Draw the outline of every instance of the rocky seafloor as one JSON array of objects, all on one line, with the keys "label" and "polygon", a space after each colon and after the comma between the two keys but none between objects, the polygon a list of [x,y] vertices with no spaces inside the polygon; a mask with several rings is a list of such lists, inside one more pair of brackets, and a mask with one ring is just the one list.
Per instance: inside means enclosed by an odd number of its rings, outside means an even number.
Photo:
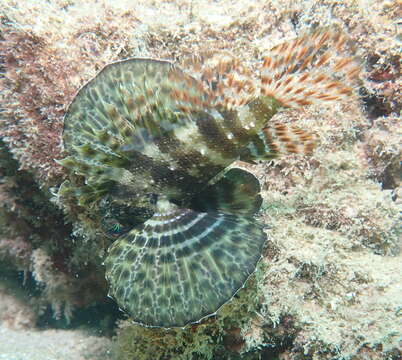
[{"label": "rocky seafloor", "polygon": [[[400,1],[135,1],[21,1],[3,0],[0,6],[0,359],[13,360],[54,359],[293,359],[400,359],[402,337],[401,178],[401,145],[402,141],[400,55],[402,37]],[[287,111],[276,116],[278,121],[292,122],[319,135],[319,146],[311,157],[287,156],[273,162],[263,162],[246,168],[258,177],[262,185],[263,206],[259,216],[269,227],[268,247],[254,277],[242,291],[213,317],[197,325],[168,330],[146,328],[133,324],[108,297],[102,262],[107,244],[94,227],[91,218],[74,204],[58,197],[58,189],[67,176],[55,159],[62,159],[61,135],[65,111],[78,89],[108,62],[136,56],[178,60],[187,55],[208,49],[229,50],[251,68],[264,51],[309,29],[334,24],[343,29],[355,43],[362,66],[361,82],[357,97],[341,103],[312,106],[301,111]]]}]

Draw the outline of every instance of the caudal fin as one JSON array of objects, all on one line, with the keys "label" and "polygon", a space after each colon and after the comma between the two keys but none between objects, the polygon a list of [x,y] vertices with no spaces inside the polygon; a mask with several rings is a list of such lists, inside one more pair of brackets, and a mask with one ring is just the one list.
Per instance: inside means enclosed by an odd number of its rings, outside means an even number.
[{"label": "caudal fin", "polygon": [[355,57],[353,48],[349,39],[343,32],[336,28],[326,29],[321,28],[313,32],[280,44],[271,49],[263,58],[260,76],[260,89],[263,96],[276,98],[284,107],[302,107],[314,103],[326,101],[331,101],[350,98],[353,93],[353,84],[358,77],[360,69]]},{"label": "caudal fin", "polygon": [[359,75],[360,67],[355,57],[354,50],[348,37],[337,28],[325,29],[321,28],[313,32],[275,46],[264,56],[260,69],[259,89],[260,94],[248,103],[248,107],[251,111],[258,124],[266,124],[252,138],[241,155],[242,160],[250,162],[257,160],[267,160],[275,158],[280,155],[293,154],[310,155],[316,145],[316,137],[293,125],[281,124],[271,121],[272,115],[276,112],[278,107],[289,107],[298,108],[312,104],[345,99],[351,99],[354,95],[354,87]]}]

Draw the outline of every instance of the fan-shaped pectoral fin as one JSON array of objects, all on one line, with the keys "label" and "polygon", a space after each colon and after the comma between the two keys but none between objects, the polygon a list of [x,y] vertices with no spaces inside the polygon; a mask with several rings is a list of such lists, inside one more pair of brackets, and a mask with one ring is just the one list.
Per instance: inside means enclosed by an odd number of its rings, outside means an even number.
[{"label": "fan-shaped pectoral fin", "polygon": [[129,232],[117,240],[111,247],[105,263],[107,278],[110,284],[110,293],[135,321],[149,326],[166,327],[182,326],[199,320],[214,313],[239,290],[254,271],[262,252],[266,237],[261,225],[251,218],[214,212],[197,212],[192,210],[175,208],[172,212],[157,213],[140,227]]}]

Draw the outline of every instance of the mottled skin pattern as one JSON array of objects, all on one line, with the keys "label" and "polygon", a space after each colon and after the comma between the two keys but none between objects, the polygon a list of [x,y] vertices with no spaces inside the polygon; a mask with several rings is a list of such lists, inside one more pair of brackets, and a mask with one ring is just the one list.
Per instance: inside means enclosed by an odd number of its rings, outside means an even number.
[{"label": "mottled skin pattern", "polygon": [[[199,83],[169,62],[146,59],[132,59],[107,66],[100,74],[83,88],[70,106],[65,120],[64,143],[67,151],[72,155],[64,160],[63,164],[72,168],[86,176],[88,182],[97,184],[112,180],[128,188],[140,197],[150,193],[165,194],[169,199],[187,200],[197,193],[217,175],[240,156],[245,147],[266,121],[265,116],[255,117],[252,111],[239,118],[235,112],[223,108],[221,113],[214,108],[211,96],[204,91]],[[268,106],[273,114],[279,106],[273,99]],[[249,108],[256,108],[257,104],[251,104]]]},{"label": "mottled skin pattern", "polygon": [[[85,177],[85,184],[74,191],[79,204],[101,212],[109,234],[116,238],[105,261],[107,278],[110,284],[110,293],[135,321],[150,326],[183,326],[213,313],[242,287],[260,259],[266,236],[261,226],[252,218],[261,206],[260,187],[257,179],[245,170],[228,168],[236,159],[251,162],[261,159],[271,159],[281,154],[295,153],[310,154],[314,147],[314,137],[299,128],[268,121],[281,107],[301,107],[314,102],[337,100],[351,95],[352,88],[347,85],[359,72],[352,59],[345,57],[346,38],[337,31],[320,30],[276,47],[263,60],[259,76],[255,76],[242,67],[239,61],[228,55],[192,58],[182,69],[170,62],[150,59],[131,59],[108,65],[93,79],[81,89],[68,109],[65,119],[64,145],[70,155],[60,162],[74,173]],[[70,191],[67,182],[60,193]]]}]

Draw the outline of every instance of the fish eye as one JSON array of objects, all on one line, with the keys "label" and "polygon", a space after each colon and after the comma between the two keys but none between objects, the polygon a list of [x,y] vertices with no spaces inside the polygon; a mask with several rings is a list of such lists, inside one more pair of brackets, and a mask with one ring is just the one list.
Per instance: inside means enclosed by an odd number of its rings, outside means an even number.
[{"label": "fish eye", "polygon": [[127,230],[125,226],[120,223],[117,219],[113,218],[104,219],[102,223],[103,228],[106,234],[111,237],[118,237],[127,232]]}]

